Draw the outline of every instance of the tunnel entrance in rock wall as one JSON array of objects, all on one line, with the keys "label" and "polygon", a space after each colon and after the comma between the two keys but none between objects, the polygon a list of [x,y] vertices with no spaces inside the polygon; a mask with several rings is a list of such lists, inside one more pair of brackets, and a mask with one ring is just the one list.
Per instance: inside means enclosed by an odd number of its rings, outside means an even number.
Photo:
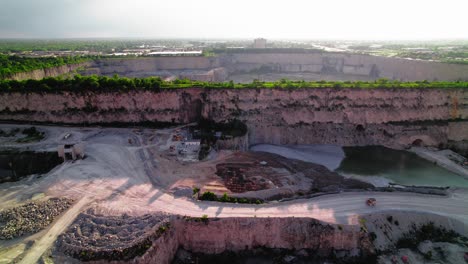
[{"label": "tunnel entrance in rock wall", "polygon": [[419,147],[424,146],[424,142],[420,139],[417,139],[412,142],[412,146]]}]

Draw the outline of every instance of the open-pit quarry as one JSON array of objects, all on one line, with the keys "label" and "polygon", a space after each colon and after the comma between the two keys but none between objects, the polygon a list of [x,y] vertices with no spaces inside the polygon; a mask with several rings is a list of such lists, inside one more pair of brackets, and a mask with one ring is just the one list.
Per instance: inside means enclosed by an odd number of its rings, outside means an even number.
[{"label": "open-pit quarry", "polygon": [[[6,92],[0,94],[1,145],[0,214],[0,263],[81,263],[249,263],[324,263],[402,263],[402,257],[409,258],[412,263],[424,262],[463,263],[467,251],[468,197],[466,160],[468,136],[468,91],[464,89],[207,89],[189,88],[157,91],[97,92]],[[388,172],[377,181],[359,170],[366,161],[366,153],[372,153],[367,173],[376,165]],[[353,148],[373,145],[386,146],[390,155],[376,155],[386,149],[369,150]],[[397,179],[417,175],[410,187]],[[52,154],[66,158],[62,163],[52,163]],[[31,167],[26,173],[16,167],[20,163]],[[376,198],[376,206],[365,205],[368,198]],[[436,172],[428,179],[427,170]],[[40,160],[54,165],[44,167]]]},{"label": "open-pit quarry", "polygon": [[[458,88],[241,88],[190,88],[177,88],[118,90],[85,90],[0,91],[0,263],[247,263],[466,263],[468,255],[468,89]],[[404,81],[423,80],[467,80],[468,65],[378,57],[366,55],[318,52],[291,53],[264,52],[254,53],[228,52],[211,56],[119,58],[98,59],[77,65],[65,66],[14,75],[12,79],[33,79],[70,74],[136,77],[158,76],[165,80],[190,79],[211,82],[275,81],[284,78],[295,80],[375,80],[381,78]]]}]

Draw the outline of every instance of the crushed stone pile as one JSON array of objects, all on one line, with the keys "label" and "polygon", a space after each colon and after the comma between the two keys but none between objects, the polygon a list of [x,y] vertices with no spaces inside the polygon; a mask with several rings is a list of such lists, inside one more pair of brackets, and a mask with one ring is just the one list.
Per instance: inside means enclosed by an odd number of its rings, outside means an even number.
[{"label": "crushed stone pile", "polygon": [[0,211],[0,239],[5,240],[11,239],[25,235],[35,233],[43,229],[53,222],[56,217],[66,210],[72,205],[73,201],[67,198],[51,198],[46,201],[35,202],[31,202],[21,206]]},{"label": "crushed stone pile", "polygon": [[80,214],[72,225],[68,229],[65,233],[60,236],[57,241],[57,250],[67,255],[82,261],[101,260],[130,260],[137,256],[142,255],[151,247],[152,241],[160,236],[169,229],[169,216],[162,214],[148,214],[136,217],[127,215],[113,216],[106,216],[97,214],[91,209],[86,212]]}]

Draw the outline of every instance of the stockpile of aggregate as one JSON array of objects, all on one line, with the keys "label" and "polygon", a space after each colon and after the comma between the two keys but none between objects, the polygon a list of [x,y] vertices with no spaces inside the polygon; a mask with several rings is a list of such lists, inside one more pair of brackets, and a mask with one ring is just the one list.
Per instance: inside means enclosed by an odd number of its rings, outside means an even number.
[{"label": "stockpile of aggregate", "polygon": [[80,214],[72,225],[68,229],[65,233],[60,236],[57,241],[57,250],[69,256],[83,261],[100,260],[129,260],[142,255],[151,247],[152,241],[160,236],[170,228],[167,215],[159,214],[147,214],[139,217],[125,215],[115,216],[106,216],[97,214],[91,209],[86,212]]},{"label": "stockpile of aggregate", "polygon": [[43,229],[53,222],[56,217],[66,210],[72,205],[73,201],[67,198],[51,198],[46,201],[36,202],[31,202],[24,205],[0,211],[0,239],[5,240],[11,239],[25,235],[35,233]]}]

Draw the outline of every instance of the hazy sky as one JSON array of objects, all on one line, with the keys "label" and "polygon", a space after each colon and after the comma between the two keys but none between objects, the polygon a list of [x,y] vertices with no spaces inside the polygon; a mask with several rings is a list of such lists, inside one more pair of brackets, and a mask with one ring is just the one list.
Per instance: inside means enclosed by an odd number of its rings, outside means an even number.
[{"label": "hazy sky", "polygon": [[40,0],[0,0],[0,38],[70,38],[97,37],[198,38],[252,38],[256,37],[317,39],[321,38],[344,39],[419,39],[468,38],[468,0],[291,0],[285,1],[265,0]]}]

